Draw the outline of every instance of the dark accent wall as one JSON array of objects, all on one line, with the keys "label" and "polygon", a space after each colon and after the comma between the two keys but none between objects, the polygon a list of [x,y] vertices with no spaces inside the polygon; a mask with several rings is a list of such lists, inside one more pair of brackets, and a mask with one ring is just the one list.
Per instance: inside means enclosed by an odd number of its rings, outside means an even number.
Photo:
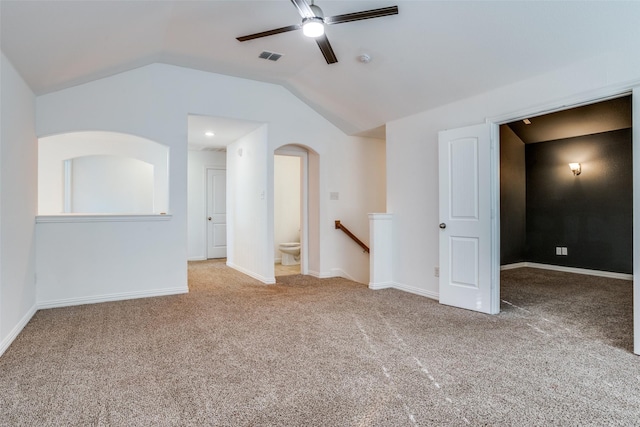
[{"label": "dark accent wall", "polygon": [[[525,145],[526,169],[526,261],[572,267],[624,273],[632,273],[632,135],[631,128],[592,135]],[[582,174],[574,177],[567,164],[571,162],[581,162]],[[557,246],[568,247],[568,256],[557,256],[555,250]]]},{"label": "dark accent wall", "polygon": [[503,124],[500,128],[500,195],[501,199],[500,208],[500,217],[501,255],[500,259],[501,265],[516,263],[525,261],[526,213],[526,185],[525,162],[525,145],[509,126]]}]

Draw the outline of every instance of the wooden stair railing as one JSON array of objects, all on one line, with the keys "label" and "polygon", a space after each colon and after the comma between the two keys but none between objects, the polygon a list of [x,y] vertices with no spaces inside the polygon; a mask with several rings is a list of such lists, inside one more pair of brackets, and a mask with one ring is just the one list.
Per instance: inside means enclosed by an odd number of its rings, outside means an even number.
[{"label": "wooden stair railing", "polygon": [[370,251],[368,246],[359,239],[350,231],[344,226],[341,224],[340,220],[335,220],[335,229],[339,229],[341,230],[354,241],[359,245],[362,247],[364,252],[369,253]]}]

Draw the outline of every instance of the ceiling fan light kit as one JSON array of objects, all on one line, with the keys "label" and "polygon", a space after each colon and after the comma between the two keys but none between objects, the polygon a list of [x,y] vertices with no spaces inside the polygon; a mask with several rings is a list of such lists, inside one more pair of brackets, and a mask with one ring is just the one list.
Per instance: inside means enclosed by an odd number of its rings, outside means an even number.
[{"label": "ceiling fan light kit", "polygon": [[[394,6],[333,16],[325,18],[323,13],[319,6],[315,5],[312,0],[311,5],[305,0],[291,0],[302,18],[302,24],[292,25],[249,35],[237,37],[238,41],[242,42],[273,35],[302,29],[304,35],[315,39],[327,63],[332,64],[338,62],[334,52],[325,34],[325,25],[330,25],[350,22],[398,14],[398,7]],[[358,57],[359,61],[367,64],[372,58],[365,54]]]},{"label": "ceiling fan light kit", "polygon": [[324,21],[320,18],[315,17],[313,18],[307,18],[303,19],[302,27],[304,35],[311,38],[315,38],[324,35]]}]

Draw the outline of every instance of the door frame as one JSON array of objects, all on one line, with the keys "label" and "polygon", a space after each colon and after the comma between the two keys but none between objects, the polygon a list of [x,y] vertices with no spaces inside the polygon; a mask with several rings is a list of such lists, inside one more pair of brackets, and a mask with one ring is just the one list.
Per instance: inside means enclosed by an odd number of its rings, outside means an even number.
[{"label": "door frame", "polygon": [[[226,166],[204,166],[204,210],[203,214],[204,230],[205,238],[204,240],[205,244],[204,249],[205,255],[205,259],[212,259],[209,256],[209,223],[208,219],[209,193],[208,170],[223,170],[225,173],[225,179],[227,172]],[[225,196],[225,216],[227,215],[226,200]]]},{"label": "door frame", "polygon": [[274,159],[276,155],[296,157],[300,158],[300,173],[301,171],[300,184],[301,191],[300,200],[300,241],[301,245],[300,262],[300,274],[309,275],[308,263],[309,255],[309,190],[308,163],[309,153],[307,149],[301,146],[290,144],[274,150]]},{"label": "door frame", "polygon": [[491,144],[493,164],[491,172],[491,181],[492,193],[498,197],[492,197],[492,224],[495,224],[491,234],[492,244],[491,269],[496,275],[497,292],[500,293],[500,199],[499,195],[500,185],[500,150],[499,129],[500,125],[527,118],[561,111],[608,100],[628,95],[632,95],[632,147],[633,191],[633,320],[634,353],[640,355],[640,120],[635,120],[635,116],[640,118],[640,80],[625,84],[608,87],[522,110],[493,117],[486,118],[485,122],[491,125],[493,131]]}]

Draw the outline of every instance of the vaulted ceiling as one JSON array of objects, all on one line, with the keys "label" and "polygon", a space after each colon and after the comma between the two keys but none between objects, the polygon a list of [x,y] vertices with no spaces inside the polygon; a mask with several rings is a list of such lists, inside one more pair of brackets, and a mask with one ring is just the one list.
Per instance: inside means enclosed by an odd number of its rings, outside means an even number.
[{"label": "vaulted ceiling", "polygon": [[[380,136],[385,123],[501,86],[551,71],[588,58],[605,57],[607,53],[622,48],[640,50],[640,2],[518,1],[347,1],[317,0],[327,16],[336,15],[398,4],[399,15],[329,26],[326,33],[340,62],[328,66],[315,42],[297,31],[241,43],[235,37],[299,23],[301,18],[291,1],[21,1],[1,0],[1,49],[37,94],[47,93],[152,63],[159,62],[279,84],[287,88],[347,133]],[[284,56],[276,62],[258,58],[262,51],[278,52]],[[358,61],[357,57],[365,52],[373,59],[367,64]]]}]

